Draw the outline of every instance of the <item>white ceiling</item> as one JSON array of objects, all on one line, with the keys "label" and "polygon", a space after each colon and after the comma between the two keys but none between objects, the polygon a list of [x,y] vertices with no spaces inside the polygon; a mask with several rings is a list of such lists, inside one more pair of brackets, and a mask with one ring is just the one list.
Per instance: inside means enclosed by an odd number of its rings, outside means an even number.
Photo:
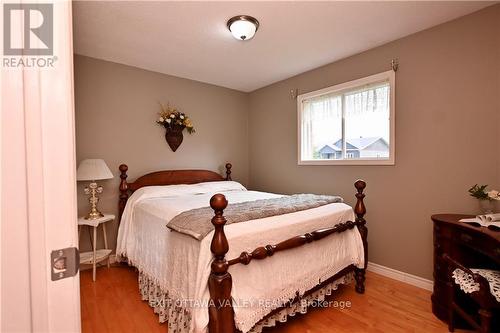
[{"label": "white ceiling", "polygon": [[[481,9],[494,3],[481,1],[455,2],[282,2],[206,2],[74,2],[74,47],[76,53],[163,73],[204,82],[248,92],[317,67],[321,66]],[[252,15],[260,21],[260,27],[253,40],[242,42],[234,39],[226,27],[226,21],[231,17],[239,14]]]}]

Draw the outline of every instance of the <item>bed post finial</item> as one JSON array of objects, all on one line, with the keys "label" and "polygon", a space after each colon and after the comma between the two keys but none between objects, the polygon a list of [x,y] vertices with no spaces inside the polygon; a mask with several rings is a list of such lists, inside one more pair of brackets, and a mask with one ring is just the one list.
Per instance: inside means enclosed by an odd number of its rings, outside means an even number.
[{"label": "bed post finial", "polygon": [[226,181],[230,181],[232,180],[231,176],[231,172],[232,164],[230,163],[226,163],[225,167],[226,169]]},{"label": "bed post finial", "polygon": [[366,223],[366,221],[364,221],[364,216],[366,213],[366,208],[363,200],[365,196],[363,192],[366,187],[366,182],[362,180],[357,180],[354,185],[357,191],[355,195],[357,199],[357,201],[355,207],[356,221],[360,221],[362,223]]},{"label": "bed post finial", "polygon": [[121,179],[119,187],[120,194],[119,197],[119,213],[118,220],[120,223],[125,206],[129,196],[128,189],[128,184],[126,180],[128,176],[127,174],[128,168],[129,167],[125,164],[121,164],[119,167],[120,173],[120,179]]},{"label": "bed post finial", "polygon": [[366,225],[366,220],[363,218],[366,213],[366,208],[363,200],[365,196],[363,192],[366,187],[366,182],[362,180],[357,180],[354,185],[357,191],[356,195],[357,201],[354,210],[356,218],[357,227],[362,239],[364,250],[364,269],[356,268],[355,271],[355,275],[356,285],[355,290],[359,293],[364,293],[365,289],[364,283],[365,281],[365,273],[367,266],[368,259],[367,242],[367,237],[368,231]]},{"label": "bed post finial", "polygon": [[224,232],[224,227],[226,220],[223,215],[223,211],[227,206],[228,202],[223,194],[215,194],[210,201],[210,207],[214,210],[215,214],[211,221],[215,228],[210,248],[213,255],[214,259],[211,265],[211,272],[209,278],[208,285],[210,294],[209,313],[209,333],[230,333],[235,332],[234,315],[231,298],[232,278],[228,271],[229,266],[225,256],[229,249],[228,241]]}]

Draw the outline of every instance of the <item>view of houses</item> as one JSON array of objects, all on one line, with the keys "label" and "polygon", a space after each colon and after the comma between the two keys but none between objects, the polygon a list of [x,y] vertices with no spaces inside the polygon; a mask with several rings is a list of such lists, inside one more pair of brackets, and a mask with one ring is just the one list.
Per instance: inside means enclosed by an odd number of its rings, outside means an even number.
[{"label": "view of houses", "polygon": [[[387,141],[381,137],[361,137],[357,138],[346,139],[346,159],[371,158],[389,158],[389,146]],[[315,159],[340,159],[344,158],[342,155],[343,142],[342,138],[334,143],[325,145],[315,153]]]}]

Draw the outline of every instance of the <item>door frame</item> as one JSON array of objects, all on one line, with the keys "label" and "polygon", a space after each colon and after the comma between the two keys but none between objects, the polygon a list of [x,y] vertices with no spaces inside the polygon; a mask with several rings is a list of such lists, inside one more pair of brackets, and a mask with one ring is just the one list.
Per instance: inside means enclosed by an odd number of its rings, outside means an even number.
[{"label": "door frame", "polygon": [[[69,247],[78,247],[77,227],[76,175],[73,74],[72,10],[71,1],[44,0],[29,3],[53,3],[53,37],[55,62],[52,68],[36,67],[2,68],[2,169],[0,182],[2,189],[2,244],[1,248],[2,272],[2,331],[77,332],[81,331],[79,275],[56,281],[51,280],[51,251]],[[11,27],[13,38],[23,38],[23,26]]]}]

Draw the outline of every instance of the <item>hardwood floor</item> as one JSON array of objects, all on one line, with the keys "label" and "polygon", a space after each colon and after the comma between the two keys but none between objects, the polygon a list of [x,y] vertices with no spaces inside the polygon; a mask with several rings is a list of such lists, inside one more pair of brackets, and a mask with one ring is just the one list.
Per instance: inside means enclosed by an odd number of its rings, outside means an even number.
[{"label": "hardwood floor", "polygon": [[113,266],[108,269],[104,267],[97,269],[97,278],[95,284],[92,280],[92,270],[86,270],[81,272],[80,286],[81,304],[82,332],[88,333],[123,332],[158,332],[167,333],[167,324],[158,324],[158,317],[153,312],[152,308],[145,302],[141,300],[138,288],[137,274],[133,268],[122,266]]},{"label": "hardwood floor", "polygon": [[[390,333],[405,332],[448,332],[446,325],[440,321],[431,313],[430,292],[369,272],[367,273],[366,292],[363,296],[355,293],[353,285],[342,287],[328,300],[351,301],[351,308],[317,308],[309,310],[306,315],[298,315],[287,323],[264,331],[266,333],[315,333],[333,332],[337,333],[370,332]],[[92,271],[81,271],[81,296],[82,332],[87,333],[122,332],[167,332],[167,324],[158,324],[158,318],[148,304],[140,299],[137,282],[137,274],[134,269],[122,266],[116,266],[109,268],[99,268],[97,272],[97,281],[92,283]]]}]

